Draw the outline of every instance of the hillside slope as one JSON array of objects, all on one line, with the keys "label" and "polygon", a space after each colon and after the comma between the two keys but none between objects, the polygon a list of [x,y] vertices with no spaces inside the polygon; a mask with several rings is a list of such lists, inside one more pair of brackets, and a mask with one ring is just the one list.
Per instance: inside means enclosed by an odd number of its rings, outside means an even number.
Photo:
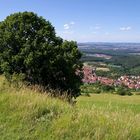
[{"label": "hillside slope", "polygon": [[140,140],[140,96],[122,97],[114,95],[94,95],[90,97],[81,97],[77,99],[77,104],[74,106],[69,105],[69,104],[58,99],[54,99],[47,96],[48,95],[38,93],[34,91],[24,88],[19,90],[12,88],[2,88],[2,84],[0,82],[0,140],[64,140],[91,140],[95,139],[100,140],[106,140],[110,139],[115,140],[128,140],[126,139],[135,140]]}]

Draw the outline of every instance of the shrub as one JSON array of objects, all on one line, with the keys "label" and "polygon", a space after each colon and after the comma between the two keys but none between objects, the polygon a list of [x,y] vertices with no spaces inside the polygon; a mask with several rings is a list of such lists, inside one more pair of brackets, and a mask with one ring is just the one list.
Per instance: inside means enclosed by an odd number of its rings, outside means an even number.
[{"label": "shrub", "polygon": [[116,94],[124,96],[124,95],[128,95],[131,96],[132,94],[130,90],[129,89],[122,86],[121,86],[117,88]]},{"label": "shrub", "polygon": [[114,87],[109,85],[101,85],[102,92],[110,92],[114,91]]},{"label": "shrub", "polygon": [[81,95],[85,96],[90,97],[90,93],[86,92]]},{"label": "shrub", "polygon": [[101,91],[98,87],[97,89],[94,89],[94,93],[99,94],[101,93]]}]

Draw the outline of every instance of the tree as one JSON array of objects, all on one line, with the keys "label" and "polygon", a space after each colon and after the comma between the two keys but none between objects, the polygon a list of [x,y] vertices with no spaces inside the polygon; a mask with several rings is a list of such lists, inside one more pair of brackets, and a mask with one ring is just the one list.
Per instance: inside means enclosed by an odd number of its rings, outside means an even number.
[{"label": "tree", "polygon": [[64,41],[59,37],[56,36],[54,27],[51,24],[51,23],[31,12],[25,12],[21,13],[16,13],[11,15],[7,17],[4,21],[0,22],[0,58],[1,70],[7,75],[13,75],[14,73],[19,74],[25,74],[25,80],[33,84],[38,84],[45,87],[49,87],[53,89],[58,89],[61,91],[67,91],[69,97],[77,97],[79,94],[79,87],[81,83],[81,78],[80,74],[77,74],[77,71],[81,71],[82,65],[80,61],[81,55],[80,51],[78,50],[76,42],[70,41]]}]

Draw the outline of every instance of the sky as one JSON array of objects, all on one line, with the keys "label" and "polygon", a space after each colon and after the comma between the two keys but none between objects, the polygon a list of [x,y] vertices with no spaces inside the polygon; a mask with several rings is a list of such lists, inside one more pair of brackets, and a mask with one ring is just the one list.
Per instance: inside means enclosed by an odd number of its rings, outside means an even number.
[{"label": "sky", "polygon": [[9,15],[16,12],[31,11],[36,13],[40,16],[44,17],[45,19],[50,21],[55,28],[57,36],[61,36],[63,39],[72,40],[79,42],[140,42],[140,0],[1,0],[0,7],[1,12],[0,13],[0,21],[2,21]]}]

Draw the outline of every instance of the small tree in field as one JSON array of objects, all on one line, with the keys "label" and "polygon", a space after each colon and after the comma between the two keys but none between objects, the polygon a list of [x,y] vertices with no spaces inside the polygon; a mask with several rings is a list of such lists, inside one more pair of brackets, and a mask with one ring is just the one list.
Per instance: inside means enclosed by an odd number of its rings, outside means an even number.
[{"label": "small tree in field", "polygon": [[1,68],[2,72],[6,75],[13,75],[14,73],[19,74],[25,74],[25,80],[33,84],[38,84],[45,87],[48,86],[53,89],[59,89],[62,91],[67,91],[69,97],[77,97],[79,94],[79,87],[81,83],[81,78],[79,74],[78,76],[75,72],[81,70],[82,65],[79,59],[81,58],[81,54],[78,49],[76,42],[63,41],[62,39],[56,36],[54,27],[51,24],[51,23],[31,12],[25,12],[21,13],[16,13],[11,15],[7,17],[4,21],[0,22],[0,60]]}]

